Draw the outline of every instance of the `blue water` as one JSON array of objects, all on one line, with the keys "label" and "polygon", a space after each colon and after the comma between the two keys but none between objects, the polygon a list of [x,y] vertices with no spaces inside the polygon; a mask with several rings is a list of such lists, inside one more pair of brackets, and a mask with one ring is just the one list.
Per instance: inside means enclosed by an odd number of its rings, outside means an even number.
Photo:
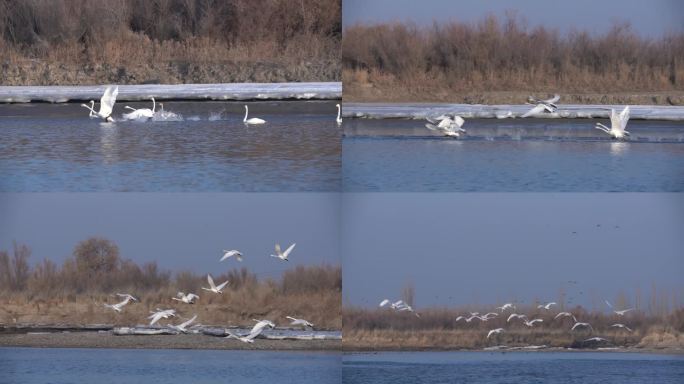
[{"label": "blue water", "polygon": [[278,351],[173,350],[82,349],[0,348],[0,383],[44,384],[79,383],[143,383],[147,384],[162,383],[208,383],[212,384],[228,382],[235,383],[340,383],[340,354],[334,353]]},{"label": "blue water", "polygon": [[343,139],[342,179],[344,191],[362,192],[371,191],[392,192],[396,191],[417,192],[431,191],[460,192],[678,192],[684,191],[684,143],[614,142],[602,140],[457,140],[423,137],[372,137],[350,136]]},{"label": "blue water", "polygon": [[613,383],[617,384],[640,383],[681,383],[684,376],[684,356],[626,353],[592,352],[401,352],[392,352],[367,354],[343,354],[342,383],[389,383],[393,384],[414,383],[532,383]]},{"label": "blue water", "polygon": [[[341,175],[341,132],[334,120],[336,112],[335,102],[272,102],[250,103],[250,116],[264,118],[268,124],[248,127],[242,123],[244,103],[198,102],[170,103],[165,103],[165,110],[180,113],[186,121],[104,123],[87,117],[87,110],[75,104],[57,105],[0,105],[0,192],[96,192],[107,191],[170,192],[339,191]],[[123,105],[116,104],[114,117],[118,119],[124,111]],[[150,103],[122,103],[136,107],[151,107]]]}]

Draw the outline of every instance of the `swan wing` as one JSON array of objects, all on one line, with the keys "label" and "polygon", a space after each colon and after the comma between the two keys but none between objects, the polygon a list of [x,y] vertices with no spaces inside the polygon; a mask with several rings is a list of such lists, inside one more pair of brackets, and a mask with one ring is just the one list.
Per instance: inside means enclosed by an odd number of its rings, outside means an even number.
[{"label": "swan wing", "polygon": [[217,288],[215,284],[213,279],[209,273],[207,276],[208,285],[209,283],[210,287],[211,288],[215,290]]},{"label": "swan wing", "polygon": [[286,258],[289,255],[296,245],[296,243],[294,243],[290,246],[289,246],[283,254]]},{"label": "swan wing", "polygon": [[527,112],[520,117],[524,117],[523,118],[531,116],[531,115],[535,115],[542,112],[545,108],[546,107],[542,104],[538,104],[532,108]]},{"label": "swan wing", "polygon": [[197,316],[198,315],[194,315],[192,318],[183,323],[178,326],[180,328],[185,328],[189,325],[196,320]]},{"label": "swan wing", "polygon": [[623,110],[619,115],[620,125],[622,131],[624,131],[626,127],[628,121],[630,117],[630,111],[629,106],[626,106]]},{"label": "swan wing", "polygon": [[391,302],[390,301],[389,299],[385,299],[380,302],[379,307],[383,307]]},{"label": "swan wing", "polygon": [[118,93],[118,87],[119,86],[115,87],[110,86],[106,88],[104,93],[100,101],[100,107],[99,114],[102,116],[107,116],[111,115]]},{"label": "swan wing", "polygon": [[217,290],[221,290],[227,285],[229,281],[228,280],[216,287]]},{"label": "swan wing", "polygon": [[556,94],[551,98],[546,100],[542,100],[544,101],[544,103],[552,104],[558,102],[560,99],[560,95]]}]

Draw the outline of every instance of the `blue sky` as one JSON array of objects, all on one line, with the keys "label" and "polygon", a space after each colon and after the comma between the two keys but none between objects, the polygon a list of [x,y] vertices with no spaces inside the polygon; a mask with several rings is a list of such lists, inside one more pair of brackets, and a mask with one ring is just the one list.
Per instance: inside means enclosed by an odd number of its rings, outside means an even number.
[{"label": "blue sky", "polygon": [[559,289],[564,288],[575,304],[602,307],[604,298],[612,300],[621,292],[633,298],[638,287],[645,301],[654,285],[668,293],[677,292],[680,302],[684,297],[684,256],[684,194],[614,193],[361,193],[343,195],[342,257],[345,304],[375,306],[383,298],[400,298],[402,287],[409,282],[415,286],[417,306],[455,306],[499,303],[507,301],[557,300]]},{"label": "blue sky", "polygon": [[515,11],[519,17],[524,17],[530,26],[542,25],[559,29],[562,33],[573,29],[586,30],[592,33],[604,33],[616,22],[630,22],[634,31],[644,36],[657,37],[668,31],[680,32],[684,31],[684,1],[674,0],[653,0],[649,1],[635,0],[609,1],[581,0],[566,1],[530,0],[471,0],[467,1],[437,0],[343,0],[343,25],[347,26],[360,22],[412,21],[422,25],[430,24],[434,21],[456,20],[462,22],[476,22],[489,14],[503,17],[507,11]]},{"label": "blue sky", "polygon": [[[0,250],[11,250],[13,240],[31,246],[33,263],[48,258],[60,263],[72,254],[74,246],[80,241],[92,236],[106,237],[118,244],[122,257],[141,262],[157,261],[160,267],[173,270],[188,269],[201,273],[206,272],[219,273],[234,267],[246,267],[261,277],[278,277],[285,270],[295,266],[325,263],[338,265],[339,194],[293,193],[222,193],[218,194],[168,193],[26,193],[22,194],[0,194]],[[285,262],[269,257],[277,241],[284,247],[295,241],[297,245],[290,256],[291,261]],[[222,249],[239,249],[246,255],[243,262],[218,262]]]}]

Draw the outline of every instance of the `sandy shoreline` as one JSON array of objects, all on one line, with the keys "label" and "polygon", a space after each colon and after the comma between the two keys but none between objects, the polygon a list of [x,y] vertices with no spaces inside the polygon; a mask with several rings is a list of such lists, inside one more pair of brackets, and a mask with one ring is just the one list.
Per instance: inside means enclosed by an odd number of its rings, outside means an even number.
[{"label": "sandy shoreline", "polygon": [[297,350],[320,351],[334,351],[341,350],[342,345],[341,340],[275,340],[257,339],[252,345],[237,340],[196,334],[128,336],[118,336],[108,332],[60,332],[53,333],[0,334],[0,347],[67,348],[103,348],[126,349],[196,349],[229,350]]}]

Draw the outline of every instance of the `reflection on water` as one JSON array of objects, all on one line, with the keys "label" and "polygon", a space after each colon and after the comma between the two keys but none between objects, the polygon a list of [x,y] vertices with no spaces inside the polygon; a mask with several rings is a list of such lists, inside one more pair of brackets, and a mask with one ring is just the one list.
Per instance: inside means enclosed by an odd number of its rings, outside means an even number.
[{"label": "reflection on water", "polygon": [[[266,125],[247,127],[242,122],[244,111],[242,103],[197,103],[165,103],[165,108],[191,118],[184,121],[103,123],[96,119],[89,119],[86,110],[75,105],[0,106],[0,171],[3,176],[0,182],[0,191],[9,192],[42,191],[306,191],[338,191],[340,186],[341,150],[340,131],[335,122],[336,110],[334,102],[283,102],[253,103],[249,112],[268,121]],[[222,111],[221,118],[209,121],[211,114]]]},{"label": "reflection on water", "polygon": [[605,141],[505,140],[452,140],[439,138],[369,137],[345,137],[343,141],[343,183],[345,191],[361,192],[366,191],[406,191],[507,192],[602,192],[622,191],[684,192],[684,143],[625,143]]},{"label": "reflection on water", "polygon": [[677,356],[635,353],[549,352],[510,352],[506,353],[488,352],[408,352],[402,353],[348,354],[343,355],[343,383],[388,383],[397,384],[462,382],[473,383],[611,383],[679,383],[684,375],[684,358]]},{"label": "reflection on water", "polygon": [[340,383],[340,356],[336,353],[265,351],[189,350],[76,349],[0,348],[0,382],[32,384],[53,383],[145,383],[149,384],[190,383],[202,383],[213,384],[226,382],[237,383],[293,383]]}]

